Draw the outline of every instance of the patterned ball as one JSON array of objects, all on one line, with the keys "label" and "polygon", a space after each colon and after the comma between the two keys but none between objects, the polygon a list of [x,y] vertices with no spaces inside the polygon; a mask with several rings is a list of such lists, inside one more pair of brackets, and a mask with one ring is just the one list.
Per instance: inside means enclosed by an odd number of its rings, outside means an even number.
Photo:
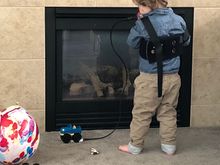
[{"label": "patterned ball", "polygon": [[37,149],[39,143],[40,137],[39,130],[38,132],[38,127],[34,119],[29,115],[25,109],[20,106],[9,106],[5,111],[1,112],[0,113],[0,162],[4,164],[18,164],[27,160],[31,157],[32,157],[35,152]]}]

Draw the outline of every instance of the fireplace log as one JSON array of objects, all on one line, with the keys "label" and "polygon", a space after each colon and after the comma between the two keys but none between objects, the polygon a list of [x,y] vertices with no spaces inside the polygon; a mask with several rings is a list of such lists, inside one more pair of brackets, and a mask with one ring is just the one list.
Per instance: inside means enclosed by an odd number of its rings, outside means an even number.
[{"label": "fireplace log", "polygon": [[82,63],[81,62],[81,67],[83,71],[87,74],[90,79],[93,86],[95,90],[98,97],[102,97],[104,96],[104,92],[103,92],[106,88],[107,90],[109,95],[111,96],[115,95],[113,94],[115,93],[111,83],[103,83],[100,79],[96,72],[97,71],[94,71],[86,65]]},{"label": "fireplace log", "polygon": [[85,95],[89,93],[91,93],[94,91],[90,89],[92,88],[92,86],[87,84],[84,82],[81,82],[77,83],[72,83],[70,86],[69,91],[69,95],[72,96],[76,96]]},{"label": "fireplace log", "polygon": [[[131,84],[129,76],[129,72],[128,74],[125,69],[124,67],[122,70],[122,75],[123,85],[122,89],[124,89],[124,93],[122,93],[126,96],[128,96],[129,92],[129,87],[130,89]],[[127,74],[127,77],[126,75]]]}]

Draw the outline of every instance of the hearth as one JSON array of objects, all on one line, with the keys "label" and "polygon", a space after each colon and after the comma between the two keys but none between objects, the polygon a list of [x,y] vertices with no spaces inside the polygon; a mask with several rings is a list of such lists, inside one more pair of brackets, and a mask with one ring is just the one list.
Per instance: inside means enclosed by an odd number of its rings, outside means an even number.
[{"label": "hearth", "polygon": [[[134,16],[136,12],[136,8],[82,8],[48,7],[45,12],[46,14],[46,130],[51,131],[56,130],[69,123],[74,123],[81,126],[84,129],[97,129],[124,128],[128,128],[131,118],[131,112],[133,104],[133,82],[138,73],[138,52],[128,47],[126,43],[126,39],[129,32],[130,27],[134,24],[134,20],[120,22],[124,18]],[[192,43],[184,52],[185,56],[181,60],[182,63],[180,73],[182,80],[182,86],[177,110],[178,112],[178,126],[189,126],[190,112],[191,84],[192,54]],[[175,12],[183,16],[188,25],[190,34],[193,32],[193,8],[174,8]],[[112,32],[112,38],[110,38],[110,33],[112,26],[116,21],[118,23]],[[157,128],[158,124],[154,118],[151,125]],[[116,53],[113,51],[111,43],[113,43]],[[121,117],[119,122],[119,113]]]}]

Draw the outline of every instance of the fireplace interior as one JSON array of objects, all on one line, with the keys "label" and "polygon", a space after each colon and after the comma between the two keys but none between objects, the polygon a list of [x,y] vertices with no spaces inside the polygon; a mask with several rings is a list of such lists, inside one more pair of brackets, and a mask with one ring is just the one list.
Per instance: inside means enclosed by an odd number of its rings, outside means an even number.
[{"label": "fireplace interior", "polygon": [[[126,41],[129,30],[133,25],[135,20],[120,21],[128,17],[135,16],[137,8],[87,8],[47,7],[45,12],[46,28],[46,131],[52,131],[57,130],[67,124],[72,123],[79,125],[84,129],[99,129],[128,128],[131,120],[131,112],[133,104],[133,93],[134,91],[133,84],[135,77],[139,74],[138,69],[138,51],[128,47]],[[191,45],[184,50],[184,57],[181,57],[181,66],[180,73],[182,80],[182,85],[177,109],[178,115],[178,126],[185,127],[190,125],[191,76],[192,64],[192,42]],[[175,12],[183,17],[186,21],[191,35],[193,36],[193,8],[174,8]],[[154,117],[150,127],[159,127],[158,123]]]}]

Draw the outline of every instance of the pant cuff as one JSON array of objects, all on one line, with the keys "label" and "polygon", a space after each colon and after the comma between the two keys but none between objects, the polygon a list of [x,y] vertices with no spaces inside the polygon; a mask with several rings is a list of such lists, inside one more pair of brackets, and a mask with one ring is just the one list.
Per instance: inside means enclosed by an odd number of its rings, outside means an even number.
[{"label": "pant cuff", "polygon": [[174,154],[176,151],[176,145],[175,145],[161,144],[161,150],[166,153],[169,154]]},{"label": "pant cuff", "polygon": [[135,155],[140,154],[143,149],[144,148],[140,148],[132,145],[130,141],[128,145],[128,150],[130,153]]}]

